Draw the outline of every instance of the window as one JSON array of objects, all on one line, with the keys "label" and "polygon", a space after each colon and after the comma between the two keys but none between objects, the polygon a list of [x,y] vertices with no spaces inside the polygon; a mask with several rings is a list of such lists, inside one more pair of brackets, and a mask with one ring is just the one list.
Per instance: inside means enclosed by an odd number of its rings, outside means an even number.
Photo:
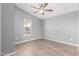
[{"label": "window", "polygon": [[24,19],[24,36],[30,36],[32,33],[32,20],[28,19]]}]

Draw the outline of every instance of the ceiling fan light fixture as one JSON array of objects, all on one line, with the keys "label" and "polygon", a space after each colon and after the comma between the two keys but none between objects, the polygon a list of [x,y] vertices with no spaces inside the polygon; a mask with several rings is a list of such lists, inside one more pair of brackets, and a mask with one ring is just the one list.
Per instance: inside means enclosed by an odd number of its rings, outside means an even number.
[{"label": "ceiling fan light fixture", "polygon": [[44,13],[44,10],[39,10],[40,13]]},{"label": "ceiling fan light fixture", "polygon": [[49,3],[43,3],[45,4],[41,4],[39,8],[38,8],[34,6],[31,6],[36,9],[38,10],[33,13],[35,13],[39,12],[40,13],[43,15],[45,15],[45,12],[52,12],[54,10],[50,9],[46,9],[46,8],[48,4]]}]

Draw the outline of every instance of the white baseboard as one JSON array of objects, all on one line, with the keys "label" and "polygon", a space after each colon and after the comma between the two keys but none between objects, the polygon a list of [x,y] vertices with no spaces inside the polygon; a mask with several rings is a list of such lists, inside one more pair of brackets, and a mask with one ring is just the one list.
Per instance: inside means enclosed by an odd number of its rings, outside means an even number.
[{"label": "white baseboard", "polygon": [[67,45],[76,46],[74,47],[79,47],[79,45],[77,44],[70,43],[61,41],[55,40],[51,40],[53,39],[43,37],[43,39],[45,39],[57,42],[62,43]]},{"label": "white baseboard", "polygon": [[35,40],[42,38],[43,37],[37,37],[39,38],[35,38],[31,39],[18,42],[14,43],[15,45],[18,44],[19,44],[30,41]]},{"label": "white baseboard", "polygon": [[11,56],[15,54],[17,52],[15,51],[10,53],[9,53],[3,56]]},{"label": "white baseboard", "polygon": [[61,41],[55,40],[53,40],[49,38],[41,37],[37,37],[39,38],[35,38],[23,41],[19,42],[14,43],[16,44],[19,44],[30,41],[40,39],[41,38],[49,40],[54,41],[65,44],[78,47],[79,49],[79,45],[77,44],[70,43]]}]

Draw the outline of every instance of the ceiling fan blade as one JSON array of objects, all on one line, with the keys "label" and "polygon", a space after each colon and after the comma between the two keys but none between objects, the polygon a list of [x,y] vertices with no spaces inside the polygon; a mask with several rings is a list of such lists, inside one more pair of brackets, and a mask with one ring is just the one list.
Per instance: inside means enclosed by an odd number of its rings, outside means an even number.
[{"label": "ceiling fan blade", "polygon": [[54,10],[51,9],[49,10],[44,10],[47,11],[52,12]]},{"label": "ceiling fan blade", "polygon": [[46,6],[47,8],[48,3],[44,3],[43,8],[43,10]]},{"label": "ceiling fan blade", "polygon": [[34,11],[36,12],[32,12],[35,13],[40,12],[38,11]]},{"label": "ceiling fan blade", "polygon": [[35,8],[36,9],[40,9],[32,5],[31,7]]},{"label": "ceiling fan blade", "polygon": [[43,6],[44,5],[40,5],[40,10]]},{"label": "ceiling fan blade", "polygon": [[42,13],[43,16],[45,13]]}]

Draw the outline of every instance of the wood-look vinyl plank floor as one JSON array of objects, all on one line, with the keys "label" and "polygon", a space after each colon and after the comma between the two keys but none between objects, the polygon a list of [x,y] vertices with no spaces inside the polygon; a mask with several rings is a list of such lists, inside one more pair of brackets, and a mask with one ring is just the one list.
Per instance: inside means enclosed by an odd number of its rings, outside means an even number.
[{"label": "wood-look vinyl plank floor", "polygon": [[54,41],[50,41],[45,39],[38,39],[36,40],[35,40],[21,44],[16,45],[16,56],[78,56],[78,48],[73,46],[68,45],[60,43]]}]

